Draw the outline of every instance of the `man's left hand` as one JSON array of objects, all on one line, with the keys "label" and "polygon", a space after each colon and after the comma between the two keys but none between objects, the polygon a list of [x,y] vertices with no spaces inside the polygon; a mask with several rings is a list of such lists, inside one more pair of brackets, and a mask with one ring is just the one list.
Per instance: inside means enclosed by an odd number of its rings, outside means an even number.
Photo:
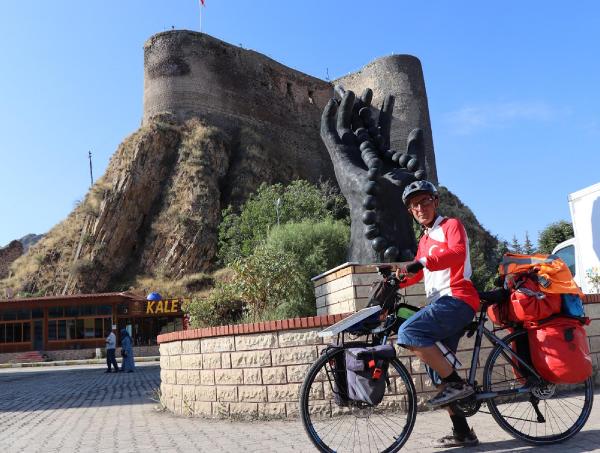
[{"label": "man's left hand", "polygon": [[424,267],[422,263],[418,261],[415,260],[402,266],[399,268],[399,272],[406,275],[411,274],[415,274],[420,271]]}]

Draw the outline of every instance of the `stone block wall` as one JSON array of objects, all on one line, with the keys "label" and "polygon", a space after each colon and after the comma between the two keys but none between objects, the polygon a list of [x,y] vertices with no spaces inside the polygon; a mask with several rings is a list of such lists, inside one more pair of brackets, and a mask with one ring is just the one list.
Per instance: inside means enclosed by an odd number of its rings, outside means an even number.
[{"label": "stone block wall", "polygon": [[[382,279],[373,265],[359,265],[355,263],[346,263],[311,279],[314,285],[317,310],[317,315],[333,314],[354,312],[363,308],[367,305],[373,283]],[[423,284],[418,284],[399,291],[404,295],[406,303],[419,307],[425,305],[424,288]]]},{"label": "stone block wall", "polygon": [[[161,376],[161,389],[163,404],[171,411],[179,415],[222,418],[294,418],[298,416],[298,404],[300,387],[308,369],[326,345],[330,338],[323,339],[316,334],[324,328],[344,318],[347,314],[330,315],[181,331],[159,336]],[[421,361],[404,349],[398,349],[399,360],[410,370],[418,395],[419,408],[436,392]],[[592,355],[596,382],[600,385],[600,294],[587,297],[586,314],[595,321],[587,327]],[[457,355],[463,364],[461,372],[465,377],[470,366],[474,338],[463,337]],[[490,344],[484,339],[480,355],[477,380],[482,383],[482,370],[491,348]],[[497,336],[503,337],[507,332],[502,330]]]}]

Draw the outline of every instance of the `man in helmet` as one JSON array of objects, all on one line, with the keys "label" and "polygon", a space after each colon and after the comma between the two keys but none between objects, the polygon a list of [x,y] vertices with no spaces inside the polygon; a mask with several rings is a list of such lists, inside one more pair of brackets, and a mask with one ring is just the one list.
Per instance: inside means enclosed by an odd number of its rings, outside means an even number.
[{"label": "man in helmet", "polygon": [[[449,349],[455,352],[465,327],[470,323],[479,307],[479,296],[470,279],[471,269],[468,238],[461,222],[457,219],[443,217],[436,212],[440,202],[437,190],[433,184],[427,181],[415,181],[408,185],[403,192],[402,201],[416,220],[424,229],[414,261],[402,266],[397,272],[402,281],[401,287],[409,286],[423,280],[429,304],[403,323],[398,333],[398,343],[413,351],[427,366],[428,374],[441,391],[427,403],[432,407],[447,406],[450,402],[473,395],[474,389],[460,377],[435,343],[440,341]],[[478,445],[478,440],[473,430],[469,428],[464,416],[455,414],[448,406],[454,429],[452,434],[436,441],[435,446],[441,447]]]}]

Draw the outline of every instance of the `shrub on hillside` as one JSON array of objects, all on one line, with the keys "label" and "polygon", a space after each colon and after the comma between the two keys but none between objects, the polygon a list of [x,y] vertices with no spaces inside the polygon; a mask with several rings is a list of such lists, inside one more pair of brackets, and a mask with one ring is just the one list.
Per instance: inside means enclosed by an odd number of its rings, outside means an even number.
[{"label": "shrub on hillside", "polygon": [[[305,292],[305,286],[304,273],[296,257],[292,254],[264,244],[256,248],[250,256],[236,260],[232,265],[235,275],[233,283],[240,297],[244,301],[248,318],[253,321],[282,318],[289,315],[289,311],[284,307],[289,306],[296,307],[301,306]],[[297,317],[305,313],[297,313]]]},{"label": "shrub on hillside", "polygon": [[229,281],[220,283],[208,297],[194,300],[189,304],[188,310],[191,316],[193,326],[217,325],[226,323],[288,318],[314,315],[316,311],[314,289],[310,278],[345,261],[350,232],[346,223],[329,219],[321,222],[304,221],[299,223],[290,223],[274,227],[265,240],[249,256],[237,259],[231,265],[233,274]]},{"label": "shrub on hillside", "polygon": [[296,180],[286,187],[280,184],[270,185],[262,184],[256,193],[248,199],[238,212],[231,206],[224,210],[222,214],[222,221],[219,227],[218,237],[219,259],[224,265],[229,265],[239,258],[249,256],[253,251],[267,236],[270,230],[276,225],[306,220],[319,221],[336,218],[347,215],[346,203],[342,196],[334,190],[331,185],[324,184],[316,186],[302,180]]},{"label": "shrub on hillside", "polygon": [[273,228],[267,237],[266,244],[277,249],[294,255],[301,265],[306,276],[310,278],[345,262],[350,238],[350,227],[342,221],[336,221],[329,219],[319,222],[305,221],[297,223],[289,223]]},{"label": "shrub on hillside", "polygon": [[244,314],[244,303],[241,299],[235,286],[228,282],[219,282],[207,297],[202,298],[198,297],[193,298],[184,304],[183,308],[190,317],[190,323],[193,328],[213,326],[236,323],[240,321]]}]

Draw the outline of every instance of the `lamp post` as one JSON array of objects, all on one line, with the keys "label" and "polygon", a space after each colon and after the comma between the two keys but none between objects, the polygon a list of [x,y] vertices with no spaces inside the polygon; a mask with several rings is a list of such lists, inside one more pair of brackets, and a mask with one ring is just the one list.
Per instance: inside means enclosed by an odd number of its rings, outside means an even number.
[{"label": "lamp post", "polygon": [[279,211],[281,203],[281,198],[278,198],[276,201],[275,205],[276,209],[277,220],[277,224],[279,227],[280,219],[280,211]]}]

